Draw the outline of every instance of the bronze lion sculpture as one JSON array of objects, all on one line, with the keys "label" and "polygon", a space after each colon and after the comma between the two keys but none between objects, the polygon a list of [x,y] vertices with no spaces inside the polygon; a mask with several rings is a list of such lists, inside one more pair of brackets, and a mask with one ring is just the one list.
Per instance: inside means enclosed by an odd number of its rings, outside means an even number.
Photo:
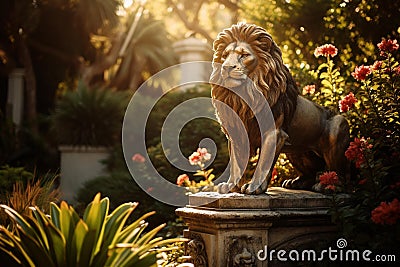
[{"label": "bronze lion sculpture", "polygon": [[[260,194],[266,192],[271,176],[272,170],[280,153],[285,153],[292,164],[301,175],[297,178],[285,181],[283,186],[287,188],[300,189],[312,189],[316,182],[316,176],[318,172],[325,170],[335,171],[341,176],[345,175],[347,163],[344,153],[349,143],[349,125],[345,118],[300,96],[295,82],[287,67],[283,63],[281,51],[268,32],[262,28],[253,24],[239,23],[219,33],[213,44],[213,69],[210,79],[212,90],[211,94],[217,117],[229,142],[230,160],[230,174],[228,182],[218,184],[219,193],[240,192],[247,194]],[[256,117],[258,108],[263,103],[268,103],[276,126],[265,132],[261,131]],[[223,106],[227,106],[237,114],[245,128],[249,146],[248,153],[244,153],[243,143],[240,136],[235,136],[237,125],[232,116]],[[246,180],[243,174],[250,156],[256,155],[258,150],[259,156],[258,165],[251,181]],[[269,156],[272,142],[276,143],[272,166],[264,161]],[[246,91],[247,100],[235,93],[235,91]],[[248,106],[249,100],[253,109]],[[264,97],[266,101],[258,101]]]}]

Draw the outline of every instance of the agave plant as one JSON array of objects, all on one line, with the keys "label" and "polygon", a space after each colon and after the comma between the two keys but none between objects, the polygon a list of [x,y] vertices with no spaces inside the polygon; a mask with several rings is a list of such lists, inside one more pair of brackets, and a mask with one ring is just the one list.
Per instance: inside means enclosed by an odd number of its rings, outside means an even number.
[{"label": "agave plant", "polygon": [[5,266],[83,266],[87,267],[110,266],[122,267],[127,266],[156,266],[157,254],[162,246],[184,240],[180,239],[173,239],[163,240],[155,235],[165,226],[163,224],[144,234],[144,230],[148,225],[144,220],[153,214],[153,212],[147,213],[132,223],[125,225],[129,216],[138,204],[134,203],[127,203],[120,205],[109,215],[109,198],[101,198],[99,193],[86,208],[82,219],[73,208],[63,201],[59,206],[51,202],[50,215],[46,215],[39,209],[35,207],[31,208],[32,212],[30,216],[23,216],[11,208],[5,205],[1,206],[17,226],[14,233],[0,225],[0,257]]}]

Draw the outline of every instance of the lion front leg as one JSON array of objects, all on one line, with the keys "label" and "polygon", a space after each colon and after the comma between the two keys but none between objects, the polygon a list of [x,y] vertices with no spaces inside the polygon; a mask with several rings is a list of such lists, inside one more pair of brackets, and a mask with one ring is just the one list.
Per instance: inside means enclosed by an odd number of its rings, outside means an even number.
[{"label": "lion front leg", "polygon": [[244,153],[243,149],[232,143],[232,141],[229,141],[230,163],[230,175],[228,181],[226,182],[219,183],[217,186],[218,193],[224,194],[231,192],[240,192],[240,185],[243,174],[248,161],[248,156]]},{"label": "lion front leg", "polygon": [[[271,178],[272,170],[286,141],[288,137],[287,133],[280,129],[276,129],[276,130],[266,133],[263,140],[260,151],[258,163],[254,174],[252,180],[248,183],[244,184],[241,188],[241,192],[245,194],[253,194],[255,195],[265,193],[268,187],[269,182]],[[271,163],[271,155],[274,151],[275,153]]]}]

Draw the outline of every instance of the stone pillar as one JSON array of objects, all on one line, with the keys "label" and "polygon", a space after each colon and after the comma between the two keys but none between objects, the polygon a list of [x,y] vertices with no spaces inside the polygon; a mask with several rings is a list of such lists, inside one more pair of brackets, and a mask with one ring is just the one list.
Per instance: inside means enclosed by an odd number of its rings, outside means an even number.
[{"label": "stone pillar", "polygon": [[11,117],[13,122],[17,127],[20,126],[23,118],[24,106],[24,80],[25,70],[22,68],[16,68],[9,74],[8,83],[7,111],[8,112],[7,116]]},{"label": "stone pillar", "polygon": [[[206,61],[211,62],[212,58],[212,50],[211,46],[204,41],[194,37],[190,37],[188,38],[174,43],[173,47],[176,53],[178,54],[180,63],[192,62],[201,61]],[[204,64],[191,64],[189,65],[182,65],[181,72],[181,82],[182,84],[195,81],[209,81],[209,71],[204,68]]]},{"label": "stone pillar", "polygon": [[107,174],[102,161],[106,160],[109,154],[109,150],[105,147],[65,146],[60,146],[59,149],[61,153],[61,161],[60,172],[61,176],[60,183],[61,198],[71,204],[76,204],[76,197],[79,190],[86,182],[102,175]]},{"label": "stone pillar", "polygon": [[[187,245],[187,252],[196,267],[208,266],[213,267],[258,266],[291,266],[297,262],[282,262],[277,260],[277,251],[282,250],[288,251],[295,249],[315,249],[318,243],[334,239],[336,227],[331,223],[331,218],[328,212],[332,203],[330,197],[309,191],[291,190],[276,187],[269,189],[267,194],[253,196],[236,193],[220,194],[213,192],[199,193],[189,196],[189,206],[175,210],[177,215],[181,216],[188,225],[189,229],[185,231],[185,237],[191,240]],[[269,256],[270,250],[275,250],[272,261],[268,258],[264,259],[266,249]]]}]

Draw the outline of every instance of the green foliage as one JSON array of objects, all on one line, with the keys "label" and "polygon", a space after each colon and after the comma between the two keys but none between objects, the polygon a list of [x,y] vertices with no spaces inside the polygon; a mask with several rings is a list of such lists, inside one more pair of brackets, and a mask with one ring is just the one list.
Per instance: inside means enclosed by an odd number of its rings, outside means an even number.
[{"label": "green foliage", "polygon": [[175,239],[163,240],[155,237],[164,225],[155,228],[145,233],[147,223],[143,221],[153,213],[147,213],[128,225],[126,223],[128,218],[136,207],[138,203],[126,203],[116,208],[113,212],[109,214],[109,198],[100,199],[100,194],[97,194],[93,201],[86,208],[81,219],[74,209],[65,202],[61,202],[60,207],[53,203],[51,205],[50,216],[46,216],[39,208],[32,207],[32,216],[24,217],[6,205],[0,205],[10,217],[18,226],[15,233],[8,231],[5,227],[0,228],[0,253],[7,266],[146,266],[155,266],[158,247],[179,241]]},{"label": "green foliage", "polygon": [[[340,57],[341,61],[338,66],[347,75],[343,78],[349,78],[350,70],[355,62],[361,62],[374,54],[374,45],[380,41],[383,33],[393,37],[399,34],[400,16],[400,2],[388,0],[355,0],[351,1],[335,0],[298,0],[294,1],[278,0],[271,1],[249,0],[241,4],[242,11],[241,15],[249,22],[255,23],[266,28],[282,49],[285,63],[289,64],[296,75],[298,70],[306,70],[310,67],[313,68],[319,65],[320,61],[314,58],[313,53],[316,46],[328,43],[334,44],[341,52]],[[302,79],[296,79],[303,86],[309,83],[307,80],[304,84]]]},{"label": "green foliage", "polygon": [[118,140],[124,112],[127,104],[127,93],[117,92],[101,88],[89,88],[82,82],[78,82],[77,90],[66,92],[64,96],[59,100],[52,116],[53,128],[57,136],[58,140],[61,144],[75,145],[104,146],[112,145]]},{"label": "green foliage", "polygon": [[34,178],[34,174],[28,171],[27,171],[22,167],[11,167],[7,165],[0,167],[0,194],[3,195],[13,190],[13,185],[18,182],[22,182],[25,186],[26,185],[28,181]]},{"label": "green foliage", "polygon": [[327,63],[321,64],[318,68],[319,77],[321,80],[321,86],[318,91],[314,96],[313,100],[318,103],[337,112],[339,111],[338,101],[339,103],[340,97],[344,91],[344,80],[340,73],[339,69],[334,68],[333,58],[332,60],[329,55],[327,58]]}]

